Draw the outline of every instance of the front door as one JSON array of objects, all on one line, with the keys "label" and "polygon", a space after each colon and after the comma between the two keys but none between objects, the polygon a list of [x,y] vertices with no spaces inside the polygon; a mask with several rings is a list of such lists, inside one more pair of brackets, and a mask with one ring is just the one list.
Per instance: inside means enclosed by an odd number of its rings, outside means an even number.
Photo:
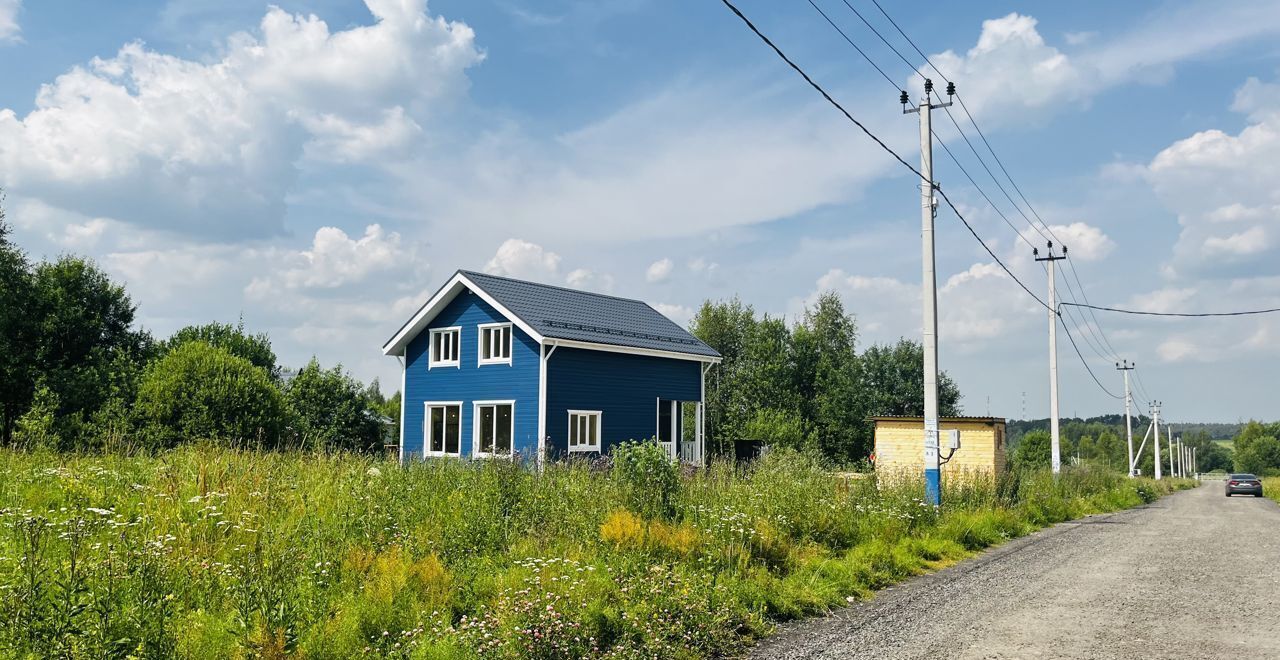
[{"label": "front door", "polygon": [[678,402],[659,399],[657,403],[657,428],[656,437],[659,445],[665,449],[672,460],[677,458],[678,444],[678,415],[677,410]]}]

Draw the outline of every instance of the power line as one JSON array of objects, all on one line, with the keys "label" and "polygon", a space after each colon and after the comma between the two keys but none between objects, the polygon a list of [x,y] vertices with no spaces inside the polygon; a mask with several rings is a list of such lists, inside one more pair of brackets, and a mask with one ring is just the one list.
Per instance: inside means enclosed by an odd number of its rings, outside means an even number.
[{"label": "power line", "polygon": [[[1063,328],[1067,335],[1073,348],[1087,371],[1097,385],[1101,389],[1109,396],[1115,399],[1123,399],[1123,396],[1114,394],[1105,386],[1092,370],[1087,361],[1081,353],[1066,323],[1064,321]],[[1057,319],[1062,320],[1060,315]]]},{"label": "power line", "polygon": [[[987,149],[996,160],[1005,176],[1015,188],[1023,201],[1050,234],[1046,235],[1013,198],[976,148],[949,108],[943,107],[949,119],[986,173],[1015,210],[1042,239],[1049,241],[1052,231],[1039,216],[1013,180],[967,108],[965,110],[970,122],[979,133]],[[936,131],[932,134],[953,162],[1002,220],[1029,246],[1034,247],[1024,234],[1014,225],[970,174]],[[1110,356],[1103,354],[1102,345],[1110,346],[1097,319],[1093,318],[1094,326],[1090,326],[1083,318],[1076,320],[1073,315],[1071,321],[1082,331],[1082,335],[1093,351],[1104,359],[1119,359],[1113,347]],[[873,25],[847,0],[841,0],[847,8],[917,75],[924,77],[916,66],[912,63]],[[951,82],[905,33],[877,2],[877,7],[899,33],[926,62],[947,81]],[[1079,295],[1088,301],[1073,264],[1069,264],[1072,274],[1081,290]],[[1070,281],[1064,279],[1068,294],[1072,301],[1079,301]],[[866,55],[862,50],[858,49],[859,53]],[[1068,319],[1063,318],[1064,325]],[[1088,314],[1094,315],[1091,309]],[[848,37],[841,31],[842,36]]]},{"label": "power line", "polygon": [[[874,62],[871,57],[859,47],[813,0],[808,0],[809,3],[844,39],[851,46],[874,68],[879,72],[881,76],[885,78],[896,91],[900,86]],[[734,10],[744,21],[748,20],[743,15],[734,8]],[[765,40],[772,45],[771,41]],[[756,34],[760,34],[758,30]],[[747,21],[749,26],[751,24]],[[733,9],[732,5],[729,6]]]},{"label": "power line", "polygon": [[[906,161],[862,123],[854,117],[820,85],[816,82],[798,65],[792,60],[771,40],[765,35],[729,0],[721,0],[739,19],[781,59],[800,76],[829,103],[854,124],[883,150],[922,180],[926,178],[919,170]],[[1057,314],[1053,309],[1023,283],[991,249],[976,232],[941,187],[935,184],[935,188],[947,205],[993,259],[1013,280],[1025,292],[1043,307]]]},{"label": "power line", "polygon": [[[906,161],[850,113],[763,33],[729,0],[721,1],[728,8],[760,39],[774,51],[776,55],[798,74],[817,92],[887,153],[921,179],[925,179],[922,173]],[[989,255],[1024,292],[1052,313],[1059,322],[1062,318],[1061,312],[1052,308],[1026,286],[991,249],[965,218],[940,185],[934,184],[934,188],[957,217]],[[1109,397],[1120,398],[1103,385],[1084,358],[1067,326],[1063,323],[1072,346],[1086,370],[1094,381]],[[859,48],[827,17],[828,22],[834,27],[874,66],[874,62]],[[810,0],[812,5],[826,18],[825,14]]]},{"label": "power line", "polygon": [[1004,213],[998,208],[982,188],[976,182],[956,156],[952,152],[947,145],[937,133],[933,131],[933,136],[959,170],[960,170],[1001,219],[1030,247],[1035,247],[1017,229]]},{"label": "power line", "polygon": [[929,59],[905,33],[876,0],[872,0],[873,3],[897,31],[904,38],[929,66],[943,78],[946,82],[951,82]]},{"label": "power line", "polygon": [[846,7],[856,16],[901,60],[911,69],[913,75],[919,75],[923,78],[924,76],[918,72],[918,68],[905,57],[855,8],[846,0],[842,0]]},{"label": "power line", "polygon": [[1157,312],[1127,309],[1076,303],[1068,303],[1064,302],[1060,305],[1067,305],[1095,310],[1136,315],[1163,317],[1197,318],[1218,317],[1229,317],[1255,315],[1274,313],[1280,312],[1280,308],[1274,308],[1226,312],[1202,313],[1167,312]]},{"label": "power line", "polygon": [[1146,388],[1139,371],[1135,369],[1133,372],[1136,378],[1136,382],[1141,393],[1145,404],[1149,405],[1150,401],[1155,400],[1150,395]]},{"label": "power line", "polygon": [[1067,318],[1070,318],[1073,324],[1078,328],[1083,329],[1082,336],[1096,356],[1104,360],[1113,361],[1115,356],[1111,354],[1107,354],[1097,342],[1092,338],[1092,334],[1088,329],[1088,324],[1071,313],[1069,306],[1062,309],[1064,313],[1063,318],[1065,324]]},{"label": "power line", "polygon": [[[1050,236],[1061,244],[1062,242],[1053,232],[1049,225],[1040,216],[1011,175],[978,124],[965,103],[962,95],[957,92],[956,97],[967,118],[977,133],[1001,171],[1027,208],[1049,235],[1045,235],[1019,206],[987,165],[984,158],[980,155],[973,144],[955,119],[949,108],[946,110],[948,117],[990,177],[1013,207],[1042,238],[1049,240]],[[900,35],[933,70],[947,82],[952,82],[929,58],[923,51],[905,32],[877,0],[871,0],[876,7]],[[1086,323],[1080,324],[1084,331],[1087,340],[1092,344],[1091,336],[1096,334],[1100,344],[1105,345],[1112,353],[1111,358],[1117,358],[1118,354],[1107,338],[1093,310],[1088,311],[1094,323],[1092,328]],[[1070,260],[1068,265],[1080,291],[1080,297],[1088,304],[1088,298],[1078,274],[1078,270]],[[1079,302],[1069,280],[1064,280],[1070,298],[1075,302]],[[905,60],[895,47],[890,46],[899,57]],[[872,27],[873,31],[884,40],[883,36]],[[1026,240],[1018,230],[1014,229],[1025,242]],[[862,18],[855,9],[855,14]],[[1006,224],[1013,225],[1006,220]],[[868,22],[863,18],[864,23]],[[974,186],[978,187],[975,181]]]},{"label": "power line", "polygon": [[[1092,309],[1086,311],[1088,311],[1098,330],[1098,334],[1111,351],[1114,357],[1118,357],[1118,352],[1111,344],[1102,330],[1101,325]],[[1073,264],[1073,260],[1069,258],[1067,262],[1070,267],[1073,277],[1076,281],[1083,299],[1086,304],[1090,303],[1082,283],[1078,275],[1078,271]]]}]

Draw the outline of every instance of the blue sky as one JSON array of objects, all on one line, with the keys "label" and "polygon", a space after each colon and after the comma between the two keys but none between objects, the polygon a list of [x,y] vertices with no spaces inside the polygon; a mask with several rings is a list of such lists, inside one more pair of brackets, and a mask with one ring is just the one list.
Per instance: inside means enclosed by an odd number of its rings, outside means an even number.
[{"label": "blue sky", "polygon": [[[803,84],[718,2],[450,0],[183,0],[103,3],[84,0],[0,0],[0,180],[18,239],[34,256],[86,253],[130,287],[143,324],[161,336],[189,323],[236,319],[270,332],[283,362],[341,362],[360,377],[398,381],[398,365],[377,348],[455,268],[474,268],[645,299],[683,324],[703,299],[738,295],[761,311],[794,318],[823,290],[837,291],[858,319],[864,344],[919,336],[918,184]],[[1022,191],[1074,254],[1073,264],[1091,302],[1160,311],[1280,307],[1280,158],[1280,6],[1273,2],[1083,3],[1018,2],[946,3],[920,16],[917,4],[881,2],[953,81]],[[1175,421],[1272,417],[1270,388],[1280,326],[1270,318],[1181,321],[1101,315],[1068,319],[1084,355],[1108,389],[1120,389],[1112,354],[1138,362],[1145,396],[1160,398]],[[937,217],[941,363],[961,384],[966,413],[1019,417],[1047,415],[1046,319],[945,208]],[[804,1],[741,0],[741,8],[858,117],[912,163],[918,160],[918,125],[900,113],[895,86],[919,92],[919,79],[838,0],[815,0],[898,84],[886,82]],[[937,146],[936,177],[1000,257],[1039,294],[1047,283],[1020,238],[1042,241],[1004,199],[943,114],[934,127],[1019,233],[1007,226]],[[1117,413],[1122,406],[1095,385],[1063,335],[1060,339],[1063,414]],[[911,53],[869,0],[849,0],[905,53]]]}]

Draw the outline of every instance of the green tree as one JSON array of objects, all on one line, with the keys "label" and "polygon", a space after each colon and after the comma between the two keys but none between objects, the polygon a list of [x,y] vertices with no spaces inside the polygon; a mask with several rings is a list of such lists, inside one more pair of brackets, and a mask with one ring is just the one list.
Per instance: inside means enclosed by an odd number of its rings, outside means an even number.
[{"label": "green tree", "polygon": [[13,438],[16,445],[25,449],[43,448],[48,449],[57,449],[61,443],[55,423],[59,402],[56,394],[43,384],[39,384],[36,388],[30,408],[18,418]]},{"label": "green tree", "polygon": [[32,269],[23,252],[10,241],[11,227],[7,223],[3,206],[0,206],[0,442],[10,443],[18,419],[30,405],[35,390],[37,369],[37,352],[32,349],[38,341],[38,317],[35,313],[35,290]]},{"label": "green tree", "polygon": [[372,450],[382,445],[382,425],[369,393],[364,386],[345,373],[339,365],[325,371],[314,357],[306,366],[288,382],[285,389],[285,398],[296,417],[297,429],[303,446],[330,449]]},{"label": "green tree", "polygon": [[1235,469],[1240,472],[1247,472],[1262,475],[1280,472],[1280,442],[1277,438],[1280,424],[1265,424],[1251,420],[1241,431],[1234,440],[1234,459]]},{"label": "green tree", "polygon": [[281,374],[267,333],[250,334],[245,330],[243,318],[236,325],[213,322],[208,324],[187,326],[174,333],[160,348],[164,352],[188,342],[198,340],[223,349],[250,362],[256,366],[265,370],[275,379]]},{"label": "green tree", "polygon": [[848,463],[865,458],[871,453],[872,431],[866,420],[862,398],[859,394],[860,373],[856,348],[857,331],[854,317],[846,313],[838,295],[833,292],[821,293],[813,308],[807,309],[792,333],[795,358],[796,392],[817,436],[819,448],[825,456],[839,462]]},{"label": "green tree", "polygon": [[748,421],[744,430],[746,437],[760,441],[771,447],[787,447],[799,450],[817,449],[817,440],[813,431],[805,420],[796,415],[794,411],[764,408],[757,411],[752,419]]},{"label": "green tree", "polygon": [[1195,456],[1196,468],[1203,473],[1217,470],[1230,471],[1235,467],[1231,448],[1214,441],[1208,430],[1200,429],[1187,432],[1183,434],[1184,443],[1195,450]]},{"label": "green tree", "polygon": [[63,443],[76,442],[84,431],[84,422],[113,398],[128,399],[133,397],[141,369],[152,349],[150,335],[132,328],[136,308],[122,286],[115,283],[90,260],[73,256],[63,256],[55,262],[39,264],[34,271],[35,306],[32,311],[38,319],[37,366],[41,377],[59,401],[58,424]]},{"label": "green tree", "polygon": [[750,369],[749,345],[755,333],[756,320],[754,309],[736,297],[730,300],[718,302],[705,301],[690,323],[690,331],[697,337],[718,351],[723,360],[707,374],[705,397],[705,420],[708,450],[713,455],[731,454],[733,440],[746,439],[744,432],[747,421],[754,416],[755,404],[746,393]]},{"label": "green tree", "polygon": [[[923,349],[920,343],[903,338],[893,345],[872,345],[861,355],[862,390],[867,398],[867,410],[870,415],[887,416],[891,415],[910,416],[923,416]],[[960,416],[960,392],[953,379],[944,372],[939,372],[938,395],[939,415],[944,416]]]},{"label": "green tree", "polygon": [[171,447],[188,440],[206,439],[236,446],[275,448],[281,447],[288,421],[284,398],[266,371],[224,349],[199,341],[192,341],[173,348],[146,367],[139,388],[134,415],[144,437],[153,447]]},{"label": "green tree", "polygon": [[1016,468],[1021,470],[1049,468],[1051,461],[1051,437],[1048,432],[1041,430],[1035,430],[1027,433],[1022,437],[1014,453],[1013,463]]}]

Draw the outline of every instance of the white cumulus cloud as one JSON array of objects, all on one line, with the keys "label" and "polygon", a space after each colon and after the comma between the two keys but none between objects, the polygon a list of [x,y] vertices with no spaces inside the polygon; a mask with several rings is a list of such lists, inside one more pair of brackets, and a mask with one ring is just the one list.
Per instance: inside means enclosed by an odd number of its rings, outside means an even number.
[{"label": "white cumulus cloud", "polygon": [[646,280],[651,283],[663,282],[669,278],[674,268],[674,262],[669,258],[664,258],[654,262],[646,269]]},{"label": "white cumulus cloud", "polygon": [[425,0],[367,0],[375,23],[332,32],[323,20],[269,8],[256,33],[239,33],[229,39],[219,60],[188,60],[150,50],[140,42],[126,44],[113,56],[72,68],[39,91],[32,111],[21,117],[11,109],[0,110],[0,185],[77,212],[188,233],[226,238],[281,234],[286,194],[294,185],[304,153],[328,160],[364,160],[402,147],[417,134],[433,106],[465,89],[464,69],[482,59],[470,27],[427,15]]},{"label": "white cumulus cloud", "polygon": [[17,14],[21,7],[21,0],[0,0],[0,43],[11,42],[15,42],[20,40],[21,29],[17,19]]},{"label": "white cumulus cloud", "polygon": [[1274,184],[1280,176],[1280,160],[1274,156],[1280,149],[1280,112],[1271,101],[1280,99],[1280,83],[1266,83],[1251,78],[1237,91],[1232,108],[1248,117],[1249,123],[1235,135],[1219,129],[1201,131],[1177,141],[1158,153],[1147,166],[1147,179],[1163,203],[1176,214],[1182,229],[1174,250],[1174,273],[1190,277],[1220,277],[1267,276],[1280,274],[1280,248],[1272,238],[1280,228],[1280,190]]},{"label": "white cumulus cloud", "polygon": [[545,281],[557,277],[561,258],[557,253],[545,250],[542,246],[517,238],[511,238],[503,242],[485,268],[487,273],[531,280]]},{"label": "white cumulus cloud", "polygon": [[249,294],[260,298],[270,295],[280,288],[289,290],[304,289],[331,289],[365,282],[373,275],[403,267],[416,261],[415,254],[401,246],[400,234],[385,232],[379,224],[366,226],[364,235],[358,238],[351,238],[341,229],[334,227],[321,227],[315,233],[310,249],[293,252],[277,251],[271,255],[271,261],[281,264],[271,276],[254,280],[247,290]]}]

